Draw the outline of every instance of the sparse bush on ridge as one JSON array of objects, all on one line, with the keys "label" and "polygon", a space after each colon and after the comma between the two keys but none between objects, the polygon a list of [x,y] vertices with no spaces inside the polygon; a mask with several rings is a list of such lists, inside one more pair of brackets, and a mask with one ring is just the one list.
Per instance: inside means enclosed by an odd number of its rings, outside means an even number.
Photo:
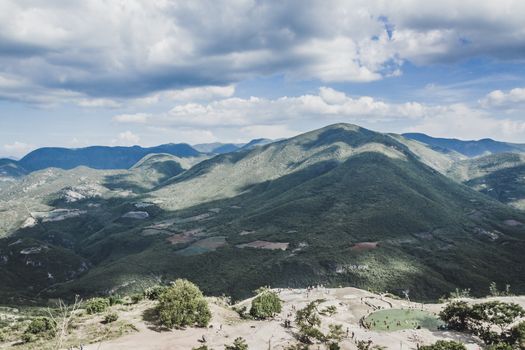
[{"label": "sparse bush on ridge", "polygon": [[158,300],[161,294],[165,292],[169,287],[170,286],[159,285],[155,285],[157,286],[150,287],[144,290],[143,294],[146,299],[151,300]]},{"label": "sparse bush on ridge", "polygon": [[454,341],[448,341],[440,340],[435,343],[432,345],[422,346],[421,345],[420,350],[466,350],[466,347],[461,343]]},{"label": "sparse bush on ridge", "polygon": [[282,308],[282,303],[277,294],[269,289],[267,288],[263,288],[258,290],[258,294],[253,300],[251,304],[250,315],[258,319],[267,319],[272,317],[281,312]]},{"label": "sparse bush on ridge", "polygon": [[109,299],[103,298],[93,298],[86,301],[85,306],[86,312],[89,314],[94,314],[104,312],[110,306],[110,302]]},{"label": "sparse bush on ridge", "polygon": [[179,327],[192,326],[196,325],[202,327],[207,326],[211,318],[211,314],[207,302],[199,288],[190,281],[183,279],[178,279],[163,293],[158,298],[159,303],[157,307],[160,323],[168,328]]},{"label": "sparse bush on ridge", "polygon": [[240,337],[237,337],[234,341],[232,345],[225,345],[225,350],[248,350],[248,346],[244,338]]},{"label": "sparse bush on ridge", "polygon": [[56,323],[51,319],[47,317],[38,317],[31,321],[22,335],[21,340],[26,343],[34,341],[40,337],[51,338],[55,336],[56,332]]},{"label": "sparse bush on ridge", "polygon": [[108,324],[114,322],[118,320],[118,314],[114,312],[113,312],[105,315],[103,323]]}]

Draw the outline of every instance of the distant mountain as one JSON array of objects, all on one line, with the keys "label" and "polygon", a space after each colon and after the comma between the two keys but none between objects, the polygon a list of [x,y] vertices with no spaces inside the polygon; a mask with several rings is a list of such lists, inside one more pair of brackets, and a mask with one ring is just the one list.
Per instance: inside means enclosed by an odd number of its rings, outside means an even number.
[{"label": "distant mountain", "polygon": [[202,154],[187,144],[167,144],[154,147],[146,148],[138,146],[126,147],[118,147],[96,146],[76,149],[60,148],[41,148],[29,153],[17,163],[29,172],[53,167],[63,169],[72,169],[79,166],[86,166],[95,169],[128,169],[148,154],[162,153],[169,154],[180,157],[196,157]]},{"label": "distant mountain", "polygon": [[236,143],[238,144],[230,143],[209,143],[193,145],[192,147],[200,152],[204,153],[219,154],[223,154],[237,151],[242,150],[251,149],[255,147],[264,145],[276,141],[269,139],[262,138],[258,139],[254,139],[247,143]]},{"label": "distant mountain", "polygon": [[205,153],[220,154],[232,152],[236,151],[241,148],[245,144],[221,143],[218,142],[214,143],[208,143],[192,145],[193,148],[200,152]]},{"label": "distant mountain", "polygon": [[15,160],[7,158],[2,158],[4,159],[0,159],[0,179],[14,178],[18,178],[27,174],[27,170],[24,168]]},{"label": "distant mountain", "polygon": [[262,138],[258,138],[260,139],[255,139],[245,144],[240,148],[244,150],[250,149],[254,149],[252,148],[259,146],[263,146],[270,143],[274,142],[275,140],[268,139]]},{"label": "distant mountain", "polygon": [[406,133],[402,136],[427,144],[437,150],[444,152],[448,152],[453,151],[464,155],[468,157],[475,157],[490,154],[510,152],[525,152],[525,144],[516,144],[497,141],[490,139],[486,139],[466,141],[456,139],[442,138],[436,138],[420,133]]}]

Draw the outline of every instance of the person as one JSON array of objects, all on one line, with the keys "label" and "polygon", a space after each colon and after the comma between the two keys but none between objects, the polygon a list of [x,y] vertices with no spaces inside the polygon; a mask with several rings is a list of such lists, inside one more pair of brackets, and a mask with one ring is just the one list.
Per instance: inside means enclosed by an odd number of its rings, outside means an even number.
[{"label": "person", "polygon": [[346,336],[348,339],[349,333],[349,329],[347,326],[346,331]]}]

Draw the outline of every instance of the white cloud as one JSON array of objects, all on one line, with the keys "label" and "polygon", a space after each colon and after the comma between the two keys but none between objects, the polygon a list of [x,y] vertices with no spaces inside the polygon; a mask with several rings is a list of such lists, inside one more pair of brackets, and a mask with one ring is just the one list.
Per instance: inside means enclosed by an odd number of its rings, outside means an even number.
[{"label": "white cloud", "polygon": [[145,113],[138,113],[134,114],[123,114],[117,115],[113,117],[113,120],[120,123],[137,123],[142,124],[146,123],[151,116],[151,114]]},{"label": "white cloud", "polygon": [[480,104],[484,107],[489,108],[491,107],[496,108],[508,108],[510,109],[522,106],[525,104],[525,88],[514,88],[507,92],[504,92],[500,90],[495,90],[487,94],[484,99],[480,100]]},{"label": "white cloud", "polygon": [[[142,98],[138,103],[155,103],[158,99],[195,100],[233,96],[232,84],[253,77],[281,74],[299,79],[319,79],[326,82],[365,82],[401,74],[404,60],[419,64],[454,61],[479,56],[486,56],[509,60],[524,60],[525,34],[522,15],[525,11],[525,2],[517,0],[483,1],[465,0],[422,1],[404,0],[395,2],[352,0],[337,0],[298,2],[268,1],[264,2],[244,1],[162,1],[130,0],[125,2],[96,0],[69,2],[53,0],[43,2],[3,0],[0,8],[0,97],[37,103],[51,99],[56,103],[72,100],[83,107],[114,107],[122,104],[122,100]],[[205,86],[204,90],[191,90]]]},{"label": "white cloud", "polygon": [[117,139],[112,141],[112,144],[119,145],[127,146],[136,145],[140,142],[140,137],[132,132],[128,130],[129,131],[122,132],[118,134],[118,138]]},{"label": "white cloud", "polygon": [[269,99],[254,97],[244,99],[240,98],[230,98],[203,103],[187,103],[177,105],[167,112],[155,115],[150,115],[142,113],[121,115],[114,116],[113,121],[124,123],[146,124],[160,126],[199,127],[229,127],[278,124],[284,122],[299,121],[323,118],[326,123],[335,120],[346,119],[350,121],[375,121],[419,118],[428,113],[430,108],[415,102],[397,104],[389,103],[366,96],[354,98],[334,89],[326,87],[321,87],[318,94],[314,95],[310,94],[293,97],[283,97],[275,99]]},{"label": "white cloud", "polygon": [[22,157],[32,150],[35,147],[31,145],[23,142],[16,141],[10,144],[4,144],[3,147],[3,153],[9,156],[13,156],[18,158]]},{"label": "white cloud", "polygon": [[252,97],[244,99],[238,98],[230,98],[202,103],[190,103],[180,104],[163,113],[144,116],[140,114],[124,116],[116,116],[114,120],[121,123],[142,124],[158,128],[175,129],[184,128],[191,129],[214,130],[221,140],[245,140],[259,137],[278,138],[291,136],[300,132],[338,122],[356,123],[376,130],[398,132],[417,131],[443,137],[474,138],[492,137],[498,139],[521,142],[525,139],[525,122],[518,118],[507,117],[501,118],[485,109],[461,103],[436,105],[417,102],[394,103],[367,96],[352,97],[340,91],[327,87],[320,87],[318,94],[309,94],[293,97],[285,97],[270,99]]}]

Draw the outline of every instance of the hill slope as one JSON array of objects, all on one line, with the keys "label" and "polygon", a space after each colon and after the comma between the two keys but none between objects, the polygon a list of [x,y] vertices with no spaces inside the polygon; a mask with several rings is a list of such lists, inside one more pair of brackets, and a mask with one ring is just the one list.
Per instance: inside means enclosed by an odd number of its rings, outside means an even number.
[{"label": "hill slope", "polygon": [[520,209],[525,209],[525,155],[513,153],[501,153],[457,162],[449,171],[450,176],[481,192],[490,196],[502,202],[513,206]]},{"label": "hill slope", "polygon": [[[89,208],[88,202],[62,203],[61,208],[86,210],[84,217],[52,222],[39,220],[39,225],[13,233],[0,248],[0,254],[20,255],[10,244],[31,239],[29,247],[50,246],[49,235],[53,232],[69,233],[70,245],[66,249],[89,268],[65,283],[45,280],[45,262],[34,270],[24,267],[25,276],[35,275],[41,295],[58,296],[72,293],[123,292],[162,278],[188,277],[210,293],[243,297],[261,285],[300,286],[322,283],[395,291],[410,289],[411,296],[420,299],[436,298],[458,287],[469,287],[477,294],[485,294],[489,282],[511,283],[516,292],[525,291],[525,281],[521,278],[525,263],[522,252],[525,247],[525,215],[446,177],[423,163],[417,155],[395,137],[346,124],[338,124],[250,150],[220,155],[202,162],[162,183],[153,191],[144,191],[133,197],[103,198],[97,201],[98,209]],[[18,270],[14,264],[7,270],[12,276]],[[37,254],[32,261],[40,261]]]}]

